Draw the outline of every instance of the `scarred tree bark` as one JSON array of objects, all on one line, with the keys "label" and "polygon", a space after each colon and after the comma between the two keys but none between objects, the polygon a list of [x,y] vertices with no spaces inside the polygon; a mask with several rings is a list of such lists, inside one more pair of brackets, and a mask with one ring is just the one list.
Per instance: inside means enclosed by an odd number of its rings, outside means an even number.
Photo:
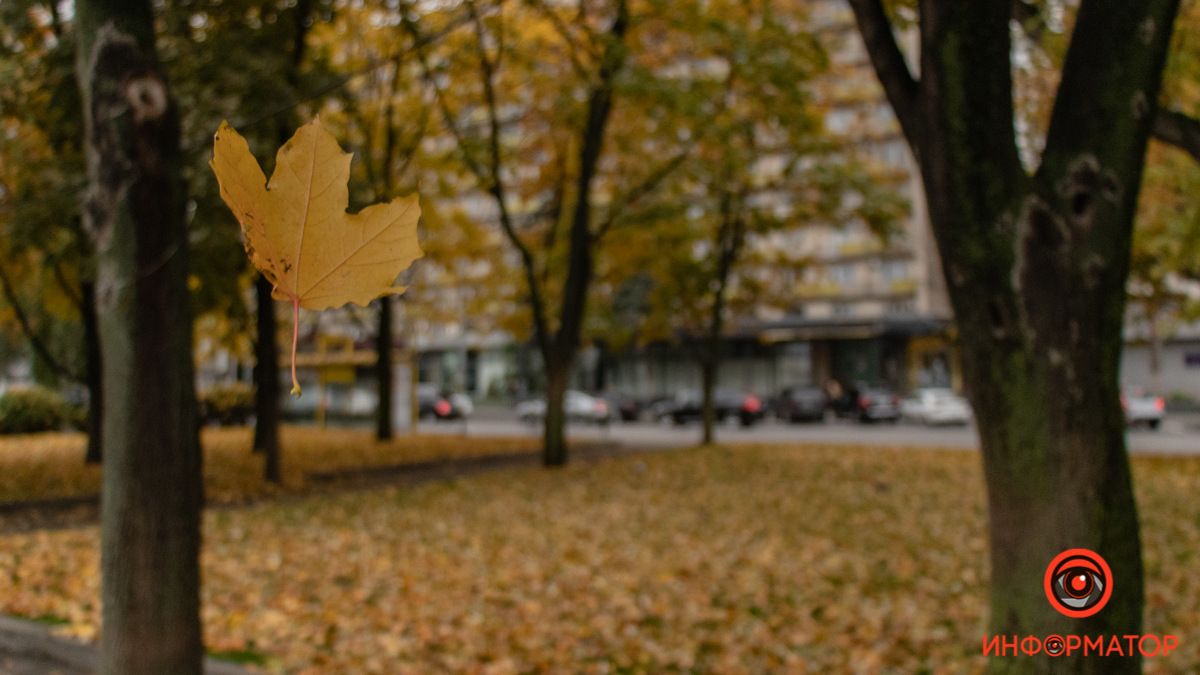
[{"label": "scarred tree bark", "polygon": [[155,53],[153,14],[149,2],[80,0],[75,6],[79,45],[77,67],[84,104],[89,188],[83,211],[85,225],[95,239],[97,258],[97,311],[103,358],[105,472],[102,495],[102,618],[99,670],[103,675],[200,675],[203,652],[199,618],[199,575],[201,464],[193,383],[191,320],[186,275],[187,245],[178,117]]},{"label": "scarred tree bark", "polygon": [[[1040,166],[1029,176],[1020,164],[1014,135],[1009,4],[930,0],[920,2],[920,81],[913,78],[899,50],[880,0],[850,0],[873,64],[919,165],[959,332],[964,372],[978,423],[988,495],[992,572],[990,634],[1125,635],[1141,632],[1143,593],[1139,533],[1118,394],[1118,372],[1133,217],[1177,0],[1082,0],[1068,51]],[[1068,619],[1050,607],[1041,585],[1046,566],[1057,553],[1074,546],[1092,549],[1107,559],[1113,573],[1111,601],[1103,611],[1087,619]],[[1139,672],[1140,658],[1086,658],[1074,656],[992,659],[992,672]]]}]

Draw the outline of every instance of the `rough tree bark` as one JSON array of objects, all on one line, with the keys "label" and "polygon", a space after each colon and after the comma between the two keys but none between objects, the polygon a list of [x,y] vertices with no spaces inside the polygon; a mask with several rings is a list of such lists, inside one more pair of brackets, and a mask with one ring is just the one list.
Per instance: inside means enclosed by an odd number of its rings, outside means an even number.
[{"label": "rough tree bark", "polygon": [[105,467],[102,494],[102,619],[99,670],[103,675],[200,675],[203,654],[199,616],[199,577],[201,462],[193,381],[191,321],[186,275],[185,187],[182,179],[178,116],[156,56],[151,3],[80,0],[75,6],[79,46],[76,68],[84,103],[89,188],[83,210],[85,225],[95,239],[97,258],[97,310],[103,357]]},{"label": "rough tree bark", "polygon": [[[850,0],[871,60],[921,168],[931,219],[959,331],[963,366],[982,444],[991,530],[991,634],[1138,634],[1141,629],[1143,597],[1139,534],[1117,384],[1133,215],[1177,0],[1085,0],[1080,4],[1040,166],[1029,176],[1020,163],[1014,134],[1009,3],[963,3],[956,0],[924,0],[919,4],[920,80],[914,79],[899,49],[880,0]],[[1073,546],[1094,549],[1113,569],[1113,596],[1104,611],[1085,619],[1067,619],[1046,601],[1041,579],[1053,555]],[[996,658],[988,665],[993,672],[1139,672],[1139,658],[1084,659],[1079,653],[1057,658]]]}]

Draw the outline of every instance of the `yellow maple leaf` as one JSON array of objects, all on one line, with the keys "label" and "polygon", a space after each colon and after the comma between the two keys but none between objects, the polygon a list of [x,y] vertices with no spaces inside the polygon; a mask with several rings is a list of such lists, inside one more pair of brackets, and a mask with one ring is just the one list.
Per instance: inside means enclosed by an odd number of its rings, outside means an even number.
[{"label": "yellow maple leaf", "polygon": [[354,215],[347,212],[350,153],[345,153],[318,118],[302,126],[278,152],[275,169],[269,183],[244,139],[225,121],[214,135],[214,154],[210,163],[218,180],[221,196],[240,222],[249,259],[274,286],[273,298],[291,302],[293,310],[292,368],[293,396],[300,393],[295,368],[299,308],[319,310],[355,303],[364,306],[380,296],[403,293],[405,287],[393,285],[398,275],[422,254],[416,233],[421,210],[416,194],[367,207]]}]

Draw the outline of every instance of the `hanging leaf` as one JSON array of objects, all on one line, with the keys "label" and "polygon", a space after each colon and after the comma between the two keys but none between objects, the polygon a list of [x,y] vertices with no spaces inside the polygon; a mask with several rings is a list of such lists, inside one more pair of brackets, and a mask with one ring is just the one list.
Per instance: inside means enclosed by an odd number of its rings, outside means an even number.
[{"label": "hanging leaf", "polygon": [[244,234],[245,248],[253,265],[274,285],[273,298],[291,302],[293,313],[292,359],[292,395],[300,395],[295,366],[299,308],[320,310],[352,303],[365,306],[380,296],[403,293],[404,287],[394,285],[397,276],[422,254],[416,234],[420,211],[417,194],[366,207],[357,214],[347,213],[350,153],[344,153],[334,137],[322,127],[318,118],[302,126],[277,154],[276,166],[269,184],[245,140],[225,121],[214,136],[214,152],[211,164],[219,184],[221,196],[237,218]]}]

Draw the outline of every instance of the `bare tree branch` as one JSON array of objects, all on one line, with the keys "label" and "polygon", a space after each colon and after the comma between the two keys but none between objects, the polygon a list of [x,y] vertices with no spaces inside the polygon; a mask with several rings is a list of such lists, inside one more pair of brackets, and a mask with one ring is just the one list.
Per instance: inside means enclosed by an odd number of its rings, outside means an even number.
[{"label": "bare tree branch", "polygon": [[596,60],[599,56],[588,49],[581,46],[570,33],[570,29],[558,14],[543,0],[533,0],[533,5],[543,14],[547,17],[567,46],[567,54],[574,70],[585,81],[592,80],[592,74],[579,57],[579,51],[585,51],[590,59]]},{"label": "bare tree branch", "polygon": [[68,368],[52,354],[48,347],[41,339],[21,304],[7,271],[0,264],[0,287],[7,302],[12,309],[15,317],[35,352],[52,371],[61,376],[76,382],[83,382],[82,375],[74,372]]},{"label": "bare tree branch", "polygon": [[1160,108],[1157,112],[1152,130],[1153,138],[1176,147],[1190,154],[1196,161],[1200,161],[1200,120],[1178,111],[1165,108]]},{"label": "bare tree branch", "polygon": [[892,25],[880,0],[849,0],[852,9],[867,51],[878,77],[895,112],[906,137],[913,148],[920,148],[919,97],[919,84],[910,71],[893,33]]},{"label": "bare tree branch", "polygon": [[613,200],[613,204],[608,210],[605,216],[593,233],[592,238],[594,242],[602,239],[615,222],[622,218],[629,208],[636,205],[639,201],[652,192],[690,156],[693,145],[689,146],[666,161],[646,175],[642,181],[630,188],[628,192]]},{"label": "bare tree branch", "polygon": [[54,259],[51,264],[55,279],[58,284],[77,311],[82,311],[83,300],[80,289],[75,285],[71,284],[66,278],[64,271],[62,269],[60,260]]},{"label": "bare tree branch", "polygon": [[233,126],[243,130],[257,125],[273,117],[291,110],[301,104],[318,99],[339,89],[358,77],[368,74],[388,64],[400,64],[411,51],[430,46],[469,22],[469,16],[461,15],[451,20],[437,32],[414,39],[414,44],[402,48],[395,54],[371,60],[361,68],[351,71],[327,84],[317,88],[257,117]]},{"label": "bare tree branch", "polygon": [[528,288],[536,339],[543,354],[549,349],[549,331],[542,293],[536,274],[536,262],[529,248],[518,234],[508,207],[507,193],[501,174],[500,134],[501,128],[494,87],[494,64],[487,55],[483,40],[483,28],[480,15],[473,3],[468,3],[467,20],[473,24],[478,38],[478,48],[488,116],[490,154],[486,168],[471,150],[454,111],[450,108],[445,96],[430,66],[424,46],[431,42],[424,38],[417,23],[403,10],[402,23],[417,45],[415,49],[425,82],[432,90],[444,124],[454,140],[464,162],[481,187],[493,197],[498,209],[501,229],[519,254]]}]

